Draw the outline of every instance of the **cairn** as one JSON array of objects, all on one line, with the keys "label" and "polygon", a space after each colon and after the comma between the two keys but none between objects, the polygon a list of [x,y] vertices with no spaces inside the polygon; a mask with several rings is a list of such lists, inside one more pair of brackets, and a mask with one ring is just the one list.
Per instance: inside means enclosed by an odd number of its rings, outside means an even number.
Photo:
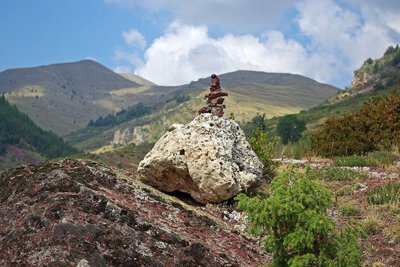
[{"label": "cairn", "polygon": [[223,117],[224,113],[223,109],[226,108],[224,104],[223,103],[225,99],[224,96],[228,96],[228,94],[224,92],[222,92],[222,89],[220,85],[220,79],[214,74],[212,74],[211,77],[210,88],[210,92],[209,92],[204,96],[207,100],[207,106],[202,108],[196,112],[196,116],[197,116],[203,113],[210,113],[219,117]]}]

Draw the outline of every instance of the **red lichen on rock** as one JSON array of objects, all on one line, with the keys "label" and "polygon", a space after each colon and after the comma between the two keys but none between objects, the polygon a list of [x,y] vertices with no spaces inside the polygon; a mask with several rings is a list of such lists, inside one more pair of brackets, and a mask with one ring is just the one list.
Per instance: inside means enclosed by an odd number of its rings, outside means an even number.
[{"label": "red lichen on rock", "polygon": [[80,262],[87,262],[91,266],[257,266],[270,260],[269,256],[262,253],[256,243],[235,232],[222,227],[209,217],[205,216],[188,209],[176,202],[169,201],[133,180],[128,182],[116,175],[114,171],[93,162],[74,160],[65,160],[56,162],[50,162],[37,166],[25,166],[3,173],[0,179],[0,266],[75,266]]}]

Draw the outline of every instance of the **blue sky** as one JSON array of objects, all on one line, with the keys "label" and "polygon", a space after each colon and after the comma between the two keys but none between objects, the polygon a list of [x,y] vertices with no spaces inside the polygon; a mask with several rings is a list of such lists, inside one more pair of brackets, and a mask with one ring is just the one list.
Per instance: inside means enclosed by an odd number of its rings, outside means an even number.
[{"label": "blue sky", "polygon": [[400,43],[400,1],[348,0],[304,0],[298,1],[240,0],[83,0],[0,0],[0,71],[11,68],[27,67],[74,61],[91,58],[118,72],[130,72],[138,74],[161,85],[174,85],[186,83],[213,73],[222,73],[242,69],[296,73],[343,88],[350,84],[353,70],[359,67],[367,57],[375,58],[381,56],[388,46]]}]

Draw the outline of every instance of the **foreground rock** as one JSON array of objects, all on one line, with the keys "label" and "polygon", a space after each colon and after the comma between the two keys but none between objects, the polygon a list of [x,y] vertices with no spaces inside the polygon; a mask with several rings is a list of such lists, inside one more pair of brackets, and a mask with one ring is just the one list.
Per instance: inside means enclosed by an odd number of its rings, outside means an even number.
[{"label": "foreground rock", "polygon": [[39,166],[22,167],[3,173],[0,179],[0,266],[227,266],[257,266],[269,260],[266,255],[261,254],[255,243],[230,230],[228,225],[200,211],[137,181],[126,182],[127,177],[93,162],[70,160],[55,162],[49,162]]},{"label": "foreground rock", "polygon": [[220,202],[228,199],[243,191],[259,186],[262,182],[262,165],[251,148],[238,124],[232,120],[207,114],[201,114],[190,123],[185,125],[177,124],[172,125],[166,134],[162,136],[153,148],[139,165],[138,170],[140,179],[146,183],[163,191],[171,192],[178,191],[189,193],[195,200],[201,203]]}]

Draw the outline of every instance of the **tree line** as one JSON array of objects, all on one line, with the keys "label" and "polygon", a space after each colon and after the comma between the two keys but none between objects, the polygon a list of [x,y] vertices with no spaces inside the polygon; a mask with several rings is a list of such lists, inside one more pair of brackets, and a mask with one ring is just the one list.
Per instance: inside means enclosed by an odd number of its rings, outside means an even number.
[{"label": "tree line", "polygon": [[3,94],[0,98],[0,154],[4,154],[6,149],[7,145],[15,145],[29,150],[33,150],[48,158],[55,158],[77,153],[79,151],[68,144],[61,138],[52,132],[50,131],[46,131],[37,126],[26,114],[18,110],[16,106],[10,104],[5,98]]}]

